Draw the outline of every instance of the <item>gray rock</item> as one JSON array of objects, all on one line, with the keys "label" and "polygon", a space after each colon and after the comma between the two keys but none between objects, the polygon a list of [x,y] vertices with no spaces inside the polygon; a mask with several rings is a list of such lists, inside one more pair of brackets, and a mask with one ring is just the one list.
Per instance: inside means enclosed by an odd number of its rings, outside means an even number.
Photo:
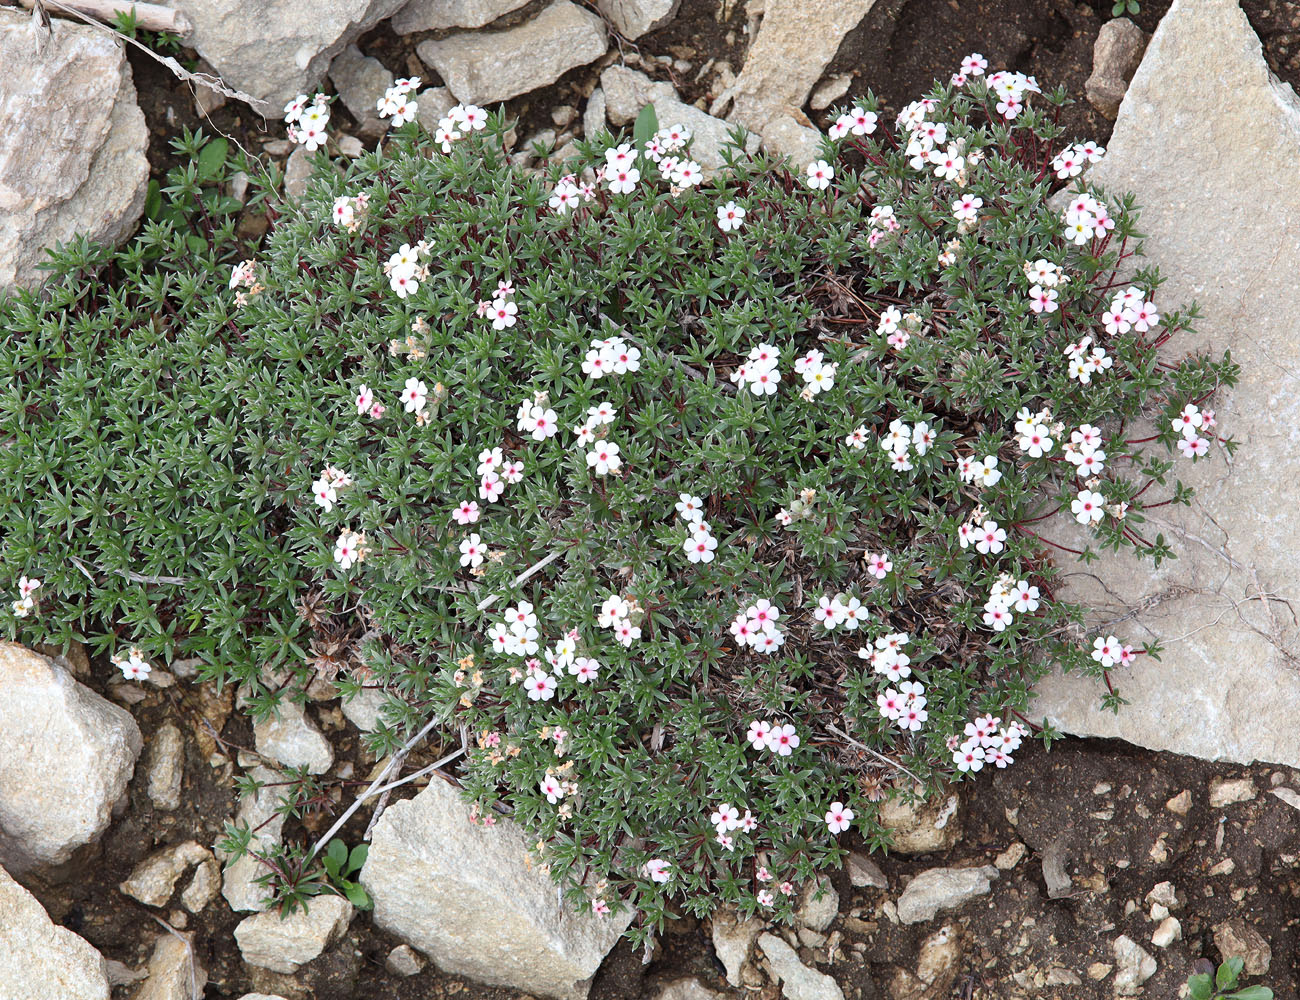
[{"label": "gray rock", "polygon": [[278,911],[262,912],[246,918],[235,928],[234,935],[244,961],[249,964],[284,974],[294,974],[300,967],[316,958],[345,931],[353,916],[353,906],[340,896],[322,895],[313,898],[307,911],[300,909],[283,918]]},{"label": "gray rock", "polygon": [[1214,943],[1222,962],[1232,958],[1241,958],[1244,963],[1244,972],[1250,976],[1263,976],[1269,971],[1272,955],[1270,946],[1259,930],[1240,917],[1233,917],[1214,926],[1213,931]]},{"label": "gray rock", "polygon": [[105,960],[97,950],[71,930],[54,925],[39,902],[0,867],[0,996],[24,1000],[109,1000],[110,988]]},{"label": "gray rock", "polygon": [[220,891],[222,881],[220,864],[212,857],[198,865],[190,881],[182,893],[181,898],[182,904],[190,913],[197,914],[201,913]]},{"label": "gray rock", "polygon": [[705,986],[697,978],[689,977],[675,980],[663,986],[657,996],[657,1000],[727,1000],[724,995]]},{"label": "gray rock", "polygon": [[212,859],[210,853],[196,842],[191,840],[157,852],[138,864],[127,879],[119,887],[123,893],[149,906],[162,907],[169,901],[179,879],[191,867]]},{"label": "gray rock", "polygon": [[1038,686],[1034,712],[1067,733],[1124,739],[1147,748],[1245,763],[1262,760],[1300,767],[1300,733],[1291,707],[1300,703],[1300,673],[1294,669],[1300,634],[1281,602],[1300,603],[1300,575],[1295,572],[1300,505],[1281,501],[1300,470],[1290,428],[1300,421],[1300,346],[1295,279],[1300,236],[1300,100],[1268,72],[1258,37],[1235,0],[1176,0],[1162,19],[1124,99],[1105,157],[1088,175],[1109,192],[1135,192],[1150,263],[1166,278],[1155,300],[1168,308],[1195,298],[1202,308],[1196,334],[1175,337],[1171,357],[1203,348],[1218,356],[1227,347],[1242,370],[1241,382],[1213,403],[1223,432],[1249,443],[1228,464],[1220,450],[1193,465],[1177,456],[1176,474],[1198,494],[1190,506],[1150,511],[1145,528],[1164,533],[1179,555],[1155,570],[1149,562],[1109,552],[1084,574],[1072,574],[1067,594],[1104,620],[1134,615],[1116,634],[1139,644],[1158,639],[1164,647],[1159,663],[1147,657],[1110,675],[1127,703],[1115,714],[1102,708],[1098,682],[1079,676],[1046,678]]},{"label": "gray rock", "polygon": [[1157,971],[1157,964],[1153,956],[1126,935],[1122,935],[1113,942],[1113,952],[1116,964],[1113,989],[1116,996],[1136,995],[1139,991],[1139,987]]},{"label": "gray rock", "polygon": [[828,79],[816,87],[809,99],[809,106],[814,110],[824,110],[845,96],[852,84],[854,78],[852,73],[844,73]]},{"label": "gray rock", "polygon": [[289,199],[296,200],[302,198],[306,192],[308,183],[315,169],[312,160],[314,154],[308,151],[305,146],[296,145],[286,161],[283,180],[284,192]]},{"label": "gray rock", "polygon": [[460,28],[479,28],[527,4],[528,0],[412,0],[393,16],[390,23],[397,34],[406,34],[429,30],[440,30]]},{"label": "gray rock", "polygon": [[[436,129],[439,121],[448,115],[449,111],[458,103],[446,87],[430,87],[419,93],[417,97],[417,120],[426,132],[433,133]],[[373,695],[380,693],[371,689],[364,689],[352,702],[367,698],[373,699]],[[344,714],[351,718],[346,703],[343,708]],[[357,721],[358,728],[364,728]]]},{"label": "gray rock", "polygon": [[1256,791],[1252,779],[1248,776],[1243,778],[1229,779],[1217,777],[1211,779],[1209,793],[1209,803],[1212,808],[1224,808],[1229,805],[1254,800],[1256,796]]},{"label": "gray rock", "polygon": [[342,102],[357,122],[362,136],[376,138],[387,130],[387,123],[377,115],[377,102],[394,83],[394,76],[379,60],[364,55],[356,45],[348,45],[333,59],[329,69],[329,78]]},{"label": "gray rock", "polygon": [[386,959],[385,966],[387,970],[397,975],[406,976],[416,975],[423,970],[427,963],[424,957],[408,945],[403,944],[392,949]]},{"label": "gray rock", "polygon": [[798,923],[805,927],[818,932],[826,930],[838,914],[840,900],[838,894],[828,878],[822,876],[805,886],[795,916]]},{"label": "gray rock", "polygon": [[813,161],[823,158],[822,145],[824,137],[820,131],[808,124],[801,114],[797,116],[786,115],[773,118],[764,125],[761,140],[764,150],[774,157],[780,159],[789,159],[794,171],[802,171]]},{"label": "gray rock", "polygon": [[590,96],[584,109],[582,119],[582,126],[583,138],[590,141],[607,128],[605,91],[598,86]]},{"label": "gray rock", "polygon": [[0,289],[38,284],[45,273],[37,267],[48,259],[44,251],[81,233],[100,243],[120,243],[133,232],[143,209],[148,180],[147,127],[138,106],[130,67],[120,44],[101,30],[56,19],[45,54],[37,55],[29,13],[0,9],[0,61],[5,81],[0,108]]},{"label": "gray rock", "polygon": [[207,980],[207,973],[199,963],[189,935],[166,933],[157,938],[148,967],[148,978],[132,1000],[195,1000],[202,997]]},{"label": "gray rock", "polygon": [[337,140],[337,145],[340,155],[354,159],[360,157],[364,152],[364,146],[360,139],[354,136],[348,135],[340,135]]},{"label": "gray rock", "polygon": [[868,856],[859,852],[851,852],[845,864],[850,877],[851,884],[856,887],[872,887],[882,889],[887,889],[888,885],[886,877],[878,865]]},{"label": "gray rock", "polygon": [[[605,94],[609,119],[614,125],[625,125],[633,121],[646,104],[653,103],[660,126],[683,125],[692,133],[691,155],[701,166],[708,177],[724,165],[723,149],[730,145],[730,133],[736,127],[680,100],[671,84],[652,80],[643,73],[613,65],[601,73],[601,86]],[[758,136],[749,135],[743,151],[751,156],[758,148]]]},{"label": "gray rock", "polygon": [[866,16],[876,0],[820,0],[814,4],[801,0],[766,0],[761,26],[746,55],[744,65],[729,92],[734,101],[729,119],[764,137],[765,147],[776,156],[789,156],[797,162],[816,146],[809,136],[800,131],[811,127],[801,109],[837,51],[844,36]]},{"label": "gray rock", "polygon": [[414,798],[389,806],[375,826],[361,880],[374,902],[374,923],[428,955],[445,972],[564,1000],[585,999],[589,980],[633,916],[627,909],[610,916],[580,915],[562,902],[554,882],[528,854],[527,839],[515,824],[502,820],[490,829],[470,822],[468,808],[455,788],[437,778]]},{"label": "gray rock", "polygon": [[373,732],[382,726],[381,712],[388,699],[384,691],[376,688],[362,688],[355,697],[342,701],[341,708],[344,716],[356,726],[363,733]]},{"label": "gray rock", "polygon": [[607,40],[604,23],[597,15],[567,0],[556,0],[527,22],[500,32],[465,32],[439,40],[424,41],[416,48],[419,59],[437,71],[458,101],[482,105],[493,104],[553,83],[567,71],[600,58],[606,52]]},{"label": "gray rock", "polygon": [[400,8],[405,0],[268,0],[252,10],[244,0],[204,0],[184,7],[195,28],[186,41],[211,63],[229,86],[266,102],[263,112],[273,119],[280,117],[282,106],[300,92],[311,92],[324,77],[334,57],[347,45]]},{"label": "gray rock", "polygon": [[682,0],[596,0],[598,9],[610,20],[616,31],[626,39],[633,40],[664,25],[676,15]]},{"label": "gray rock", "polygon": [[777,114],[791,114],[802,107],[837,51],[844,36],[864,18],[876,0],[821,0],[813,4],[802,0],[767,0],[759,30],[745,55],[745,61],[733,87],[734,103],[730,118],[757,131]]},{"label": "gray rock", "polygon": [[[254,725],[254,738],[258,751],[288,767],[306,767],[309,773],[319,774],[329,770],[333,763],[333,753],[329,743],[314,723],[306,717],[303,707],[286,697],[281,699],[279,706],[270,716]],[[289,186],[289,170],[286,170],[286,190]],[[299,149],[305,153],[305,146]]]},{"label": "gray rock", "polygon": [[180,805],[184,766],[184,739],[178,727],[169,722],[163,724],[155,734],[149,748],[147,771],[148,780],[147,791],[150,799],[156,808],[165,811],[176,810]]},{"label": "gray rock", "polygon": [[601,74],[600,81],[609,122],[617,126],[628,125],[634,121],[641,109],[648,103],[653,103],[658,107],[662,102],[681,103],[673,84],[663,81],[655,81],[642,72],[618,65],[607,67]]},{"label": "gray rock", "polygon": [[1158,948],[1168,948],[1173,942],[1182,938],[1181,925],[1177,918],[1172,916],[1166,916],[1152,933],[1151,942]]},{"label": "gray rock", "polygon": [[246,825],[253,833],[249,851],[228,865],[224,870],[221,893],[234,911],[263,910],[267,890],[255,880],[266,871],[264,866],[254,857],[254,853],[263,853],[280,842],[284,818],[277,810],[281,792],[268,783],[278,780],[275,772],[263,767],[256,767],[249,774],[263,784],[256,795],[246,796],[241,802],[235,817],[235,824]]},{"label": "gray rock", "polygon": [[743,971],[751,956],[754,945],[764,926],[760,920],[752,918],[740,921],[736,914],[715,913],[711,921],[711,936],[715,954],[724,967],[727,981],[731,986],[739,988],[743,986]]},{"label": "gray rock", "polygon": [[961,831],[960,798],[955,794],[935,794],[926,799],[906,799],[901,792],[880,802],[878,821],[891,831],[890,852],[898,854],[922,854],[948,850],[958,841]]},{"label": "gray rock", "polygon": [[1112,18],[1102,25],[1094,46],[1092,72],[1085,85],[1085,93],[1089,102],[1104,115],[1113,120],[1116,116],[1128,85],[1141,61],[1147,42],[1147,35],[1127,17]]},{"label": "gray rock", "polygon": [[75,849],[98,838],[108,826],[114,806],[123,796],[143,744],[139,729],[129,714],[76,681],[66,670],[46,658],[12,643],[0,643],[0,776],[0,862],[18,873],[40,864],[59,864],[69,859]]},{"label": "gray rock", "polygon": [[912,924],[932,919],[939,911],[957,908],[967,901],[990,891],[992,882],[1000,874],[994,866],[976,868],[936,868],[921,873],[910,881],[897,901],[898,917],[903,923]]},{"label": "gray rock", "polygon": [[285,1000],[285,998],[279,995],[274,995],[259,993],[250,993],[243,996],[238,1000]]},{"label": "gray rock", "polygon": [[758,945],[762,950],[773,978],[781,980],[782,994],[787,1000],[844,1000],[843,992],[831,977],[804,965],[793,948],[782,939],[765,932],[758,937]]}]

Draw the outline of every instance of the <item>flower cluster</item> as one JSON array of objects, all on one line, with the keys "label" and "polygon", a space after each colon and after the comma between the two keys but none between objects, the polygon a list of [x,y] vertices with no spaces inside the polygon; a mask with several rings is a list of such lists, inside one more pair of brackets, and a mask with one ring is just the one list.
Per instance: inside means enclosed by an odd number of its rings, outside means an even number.
[{"label": "flower cluster", "polygon": [[637,347],[628,344],[620,335],[593,341],[586,353],[581,368],[582,372],[592,379],[598,379],[611,375],[622,375],[639,371],[641,364],[641,352]]},{"label": "flower cluster", "polygon": [[421,258],[429,255],[430,245],[424,241],[419,241],[414,246],[404,243],[386,261],[383,270],[389,281],[389,286],[397,295],[399,299],[404,299],[419,290],[420,282],[428,277],[429,269],[427,265],[421,263]]},{"label": "flower cluster", "polygon": [[1189,402],[1171,421],[1171,427],[1179,436],[1176,447],[1185,457],[1196,459],[1208,453],[1211,441],[1206,436],[1216,425],[1215,411],[1208,409],[1203,409]]},{"label": "flower cluster", "polygon": [[330,120],[329,103],[330,99],[324,93],[318,93],[309,101],[307,95],[301,94],[287,104],[284,109],[284,120],[288,127],[287,132],[290,141],[300,144],[309,152],[315,152],[327,142],[326,129]]},{"label": "flower cluster", "polygon": [[119,668],[124,678],[128,680],[147,680],[151,672],[152,668],[139,647],[131,646],[125,656],[117,653],[110,655],[110,662]]},{"label": "flower cluster", "polygon": [[1098,163],[1105,156],[1105,148],[1091,141],[1069,146],[1056,155],[1051,165],[1058,179],[1067,179],[1077,177],[1085,165]]},{"label": "flower cluster", "polygon": [[457,104],[438,123],[434,133],[434,141],[444,153],[450,153],[456,142],[486,128],[488,117],[484,109],[474,105]]},{"label": "flower cluster", "polygon": [[953,762],[959,772],[979,772],[987,762],[1000,769],[1005,768],[1014,762],[1011,754],[1018,750],[1027,731],[1019,721],[1013,719],[1004,725],[992,714],[979,717],[964,726],[964,741],[956,736],[950,738]]},{"label": "flower cluster", "polygon": [[927,702],[922,684],[915,681],[902,681],[896,690],[891,687],[886,688],[877,695],[877,706],[882,717],[897,724],[902,731],[918,732],[928,719]]},{"label": "flower cluster", "polygon": [[1012,625],[1015,614],[1032,614],[1040,608],[1040,590],[1026,579],[1016,580],[1011,574],[1001,573],[992,587],[983,611],[983,624],[995,632],[1002,632]]},{"label": "flower cluster", "polygon": [[635,601],[630,601],[616,594],[611,594],[601,603],[597,623],[600,627],[612,630],[617,640],[626,647],[630,647],[633,642],[641,638],[642,630],[636,622],[640,618],[642,613]]},{"label": "flower cluster", "polygon": [[18,582],[18,600],[14,601],[11,606],[15,617],[26,618],[34,609],[36,605],[35,591],[42,586],[42,580],[21,575]]},{"label": "flower cluster", "polygon": [[910,643],[910,635],[906,633],[888,633],[878,637],[873,644],[860,648],[857,653],[858,658],[869,661],[874,673],[887,677],[890,682],[897,683],[911,674],[911,658],[903,649]]},{"label": "flower cluster", "polygon": [[785,633],[777,624],[781,616],[781,609],[766,599],[759,599],[739,612],[731,622],[730,632],[741,644],[758,652],[771,655],[779,650],[785,641]]},{"label": "flower cluster", "polygon": [[1080,192],[1068,205],[1064,214],[1065,238],[1074,245],[1082,246],[1095,239],[1100,240],[1115,228],[1115,221],[1110,215],[1105,203],[1089,194]]},{"label": "flower cluster", "polygon": [[781,375],[777,367],[781,348],[764,342],[754,347],[749,351],[747,360],[739,365],[729,377],[734,384],[745,384],[753,395],[761,397],[776,395],[781,379]]},{"label": "flower cluster", "polygon": [[752,749],[759,751],[765,750],[774,753],[780,757],[789,757],[801,745],[801,739],[794,724],[753,720],[749,724],[746,737]]},{"label": "flower cluster", "polygon": [[327,513],[332,510],[338,499],[338,492],[351,486],[353,481],[347,473],[332,466],[326,466],[318,478],[312,485],[311,489],[315,503],[324,509]]},{"label": "flower cluster", "polygon": [[421,80],[417,77],[399,79],[375,102],[379,118],[390,118],[392,127],[397,128],[415,120],[418,109],[418,102],[410,98],[410,94],[419,87]]},{"label": "flower cluster", "polygon": [[365,225],[369,202],[369,194],[362,192],[354,196],[341,195],[334,200],[332,208],[332,215],[335,225],[351,234],[357,232]]}]

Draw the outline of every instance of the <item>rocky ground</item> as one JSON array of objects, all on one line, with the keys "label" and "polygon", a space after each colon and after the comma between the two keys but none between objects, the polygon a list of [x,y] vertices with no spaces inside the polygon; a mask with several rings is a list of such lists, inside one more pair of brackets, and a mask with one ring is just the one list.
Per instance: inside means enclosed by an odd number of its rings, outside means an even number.
[{"label": "rocky ground", "polygon": [[[230,819],[248,819],[262,838],[313,841],[380,767],[360,742],[374,707],[322,697],[255,733],[228,690],[197,684],[182,664],[142,685],[121,680],[109,665],[72,656],[53,665],[7,648],[0,658],[0,862],[23,886],[0,874],[0,997],[113,997],[152,1000],[239,998],[250,992],[287,998],[520,998],[593,973],[592,999],[688,1000],[740,995],[795,1000],[1175,996],[1197,961],[1236,954],[1284,1000],[1300,997],[1300,973],[1292,957],[1300,848],[1300,770],[1289,580],[1291,526],[1257,498],[1226,513],[1210,480],[1205,519],[1232,517],[1261,545],[1209,543],[1204,528],[1180,526],[1188,547],[1227,550],[1188,571],[1207,576],[1225,557],[1240,579],[1155,582],[1187,596],[1186,618],[1158,618],[1141,588],[1120,603],[1144,608],[1134,625],[1174,641],[1164,664],[1134,681],[1134,705],[1113,720],[1092,714],[1092,694],[1056,689],[1044,704],[1065,728],[1223,759],[1283,762],[1245,767],[1092,738],[1023,753],[1015,768],[967,781],[927,811],[897,817],[899,849],[887,857],[859,854],[791,929],[681,919],[667,930],[649,961],[564,916],[508,839],[476,842],[437,786],[390,808],[373,830],[372,917],[333,897],[287,924],[261,910],[251,861],[222,872],[213,848]],[[269,117],[181,82],[139,52],[127,56],[89,28],[55,38],[52,61],[35,60],[27,16],[0,10],[0,65],[28,65],[25,89],[0,91],[0,285],[33,280],[36,246],[86,228],[114,240],[135,226],[146,182],[173,165],[166,142],[185,125],[228,134],[251,151],[286,163],[291,185],[304,177],[278,122],[283,101],[324,75],[340,98],[338,143],[359,150],[381,134],[368,109],[392,76],[421,74],[423,115],[459,99],[504,104],[519,121],[518,158],[630,122],[645,99],[707,136],[742,122],[775,152],[806,157],[830,104],[869,87],[896,109],[972,51],[1083,96],[1062,120],[1073,135],[1112,143],[1106,183],[1136,189],[1150,212],[1155,255],[1206,308],[1210,341],[1241,352],[1249,377],[1228,410],[1266,450],[1241,460],[1233,483],[1276,482],[1295,461],[1271,427],[1248,421],[1296,398],[1293,316],[1251,306],[1288,300],[1300,241],[1297,105],[1266,76],[1300,81],[1300,8],[1283,0],[1247,0],[1240,22],[1227,0],[1145,3],[1133,23],[1110,22],[1109,4],[1012,0],[765,0],[608,0],[592,8],[563,1],[329,0],[307,16],[246,23],[229,3],[196,4],[187,60],[205,59],[234,88],[272,101]],[[274,814],[274,792],[241,802],[235,778],[269,764],[304,765],[322,780],[319,808],[285,821]],[[436,970],[412,943],[465,974],[506,935],[528,940],[528,965],[506,989]],[[81,142],[59,145],[55,170],[41,140],[51,121]],[[362,841],[373,816],[363,808],[340,833],[349,844]],[[1183,19],[1145,52],[1148,37],[1166,15]],[[1153,154],[1149,143],[1174,119],[1179,133]],[[413,754],[408,770],[436,759],[439,746]],[[1240,221],[1264,214],[1272,239]],[[1131,76],[1136,99],[1118,110]]]}]

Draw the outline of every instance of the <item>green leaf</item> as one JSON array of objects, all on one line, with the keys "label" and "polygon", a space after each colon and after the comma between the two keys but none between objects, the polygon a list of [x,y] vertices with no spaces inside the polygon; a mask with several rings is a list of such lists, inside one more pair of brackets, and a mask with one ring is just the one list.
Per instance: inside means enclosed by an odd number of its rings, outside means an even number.
[{"label": "green leaf", "polygon": [[1216,974],[1216,985],[1219,990],[1226,990],[1235,988],[1239,977],[1244,967],[1244,960],[1239,957],[1232,957],[1223,962],[1219,967]]},{"label": "green leaf", "polygon": [[638,115],[634,125],[633,134],[633,141],[638,154],[645,149],[645,143],[649,141],[659,129],[659,124],[654,105],[651,103],[644,106]]},{"label": "green leaf", "polygon": [[1187,982],[1190,1000],[1210,1000],[1213,989],[1213,982],[1211,976],[1206,973],[1192,975]]},{"label": "green leaf", "polygon": [[153,221],[157,221],[163,206],[160,184],[155,180],[150,180],[147,189],[145,204],[145,210],[146,218]]},{"label": "green leaf", "polygon": [[343,894],[351,903],[359,909],[368,910],[372,907],[372,902],[366,890],[360,885],[356,883],[348,882],[343,885]]},{"label": "green leaf", "polygon": [[348,873],[352,873],[360,870],[364,865],[368,856],[368,845],[364,844],[360,844],[352,849],[348,862],[347,869]]},{"label": "green leaf", "polygon": [[1228,1000],[1273,1000],[1274,993],[1270,988],[1260,985],[1254,985],[1228,995]]},{"label": "green leaf", "polygon": [[341,839],[336,838],[330,841],[327,847],[325,857],[334,863],[336,867],[340,868],[348,861],[348,851],[346,845]]},{"label": "green leaf", "polygon": [[228,154],[228,141],[223,138],[216,138],[207,143],[200,152],[197,160],[198,180],[203,181],[208,181],[216,178],[224,167]]}]

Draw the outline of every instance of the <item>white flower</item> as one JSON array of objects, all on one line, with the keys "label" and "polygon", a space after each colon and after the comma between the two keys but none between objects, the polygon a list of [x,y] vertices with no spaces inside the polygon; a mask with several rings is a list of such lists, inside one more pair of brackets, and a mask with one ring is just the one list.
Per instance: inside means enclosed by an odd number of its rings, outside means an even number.
[{"label": "white flower", "polygon": [[823,190],[828,188],[834,176],[834,168],[824,160],[818,160],[809,164],[806,169],[808,186],[815,190]]},{"label": "white flower", "polygon": [[717,223],[721,232],[730,232],[740,229],[744,222],[746,211],[743,207],[739,206],[733,201],[729,201],[723,205],[717,207]]},{"label": "white flower", "polygon": [[594,470],[596,474],[602,476],[612,472],[617,472],[623,463],[619,455],[619,445],[603,440],[596,440],[586,456],[586,464]]}]

